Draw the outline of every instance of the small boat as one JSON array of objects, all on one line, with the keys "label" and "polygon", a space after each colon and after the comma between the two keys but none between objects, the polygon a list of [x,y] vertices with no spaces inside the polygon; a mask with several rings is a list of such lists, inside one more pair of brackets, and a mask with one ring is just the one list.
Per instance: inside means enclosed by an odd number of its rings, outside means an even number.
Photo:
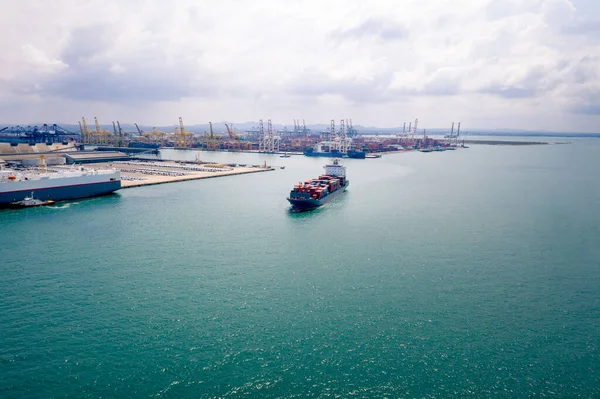
[{"label": "small boat", "polygon": [[36,200],[33,196],[33,192],[32,192],[30,197],[26,197],[22,200],[10,203],[11,207],[21,208],[26,207],[32,207],[39,206],[55,204],[53,200],[48,200],[44,201],[37,199]]},{"label": "small boat", "polygon": [[291,156],[286,153],[288,152],[284,153],[283,155],[280,155],[280,158],[288,158]]}]

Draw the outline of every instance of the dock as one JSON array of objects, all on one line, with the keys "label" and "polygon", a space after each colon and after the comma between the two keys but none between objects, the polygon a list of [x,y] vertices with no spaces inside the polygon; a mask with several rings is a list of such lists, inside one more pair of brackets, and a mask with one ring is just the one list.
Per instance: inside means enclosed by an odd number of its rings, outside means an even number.
[{"label": "dock", "polygon": [[265,167],[261,165],[250,166],[238,166],[218,164],[200,164],[188,162],[139,161],[117,161],[119,162],[89,164],[85,167],[110,168],[120,169],[121,173],[121,189],[186,181],[221,177],[271,171],[276,169],[273,167]]},{"label": "dock", "polygon": [[464,144],[483,145],[509,145],[513,146],[534,145],[545,145],[549,144],[548,142],[532,141],[525,141],[503,140],[484,140],[486,139],[478,140],[473,139],[469,140],[463,140]]}]

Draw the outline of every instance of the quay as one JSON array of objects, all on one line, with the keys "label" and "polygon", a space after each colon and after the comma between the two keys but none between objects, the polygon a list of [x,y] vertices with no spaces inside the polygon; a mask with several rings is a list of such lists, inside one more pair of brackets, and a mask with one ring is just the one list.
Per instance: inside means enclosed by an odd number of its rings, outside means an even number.
[{"label": "quay", "polygon": [[182,162],[138,161],[121,161],[117,162],[97,164],[90,164],[85,166],[101,168],[111,167],[121,171],[121,189],[186,181],[221,177],[254,173],[270,171],[276,170],[275,168],[256,165],[251,167],[216,164],[202,164]]},{"label": "quay", "polygon": [[484,139],[480,140],[476,140],[472,139],[470,140],[463,140],[464,144],[483,145],[510,145],[514,146],[533,145],[545,145],[549,144],[548,142],[530,141],[525,141],[503,140],[486,140]]}]

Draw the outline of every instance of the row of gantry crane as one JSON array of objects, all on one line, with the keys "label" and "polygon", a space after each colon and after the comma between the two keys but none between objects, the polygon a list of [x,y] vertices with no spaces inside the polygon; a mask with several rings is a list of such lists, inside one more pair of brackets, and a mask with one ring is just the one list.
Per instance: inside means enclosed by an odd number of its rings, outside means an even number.
[{"label": "row of gantry crane", "polygon": [[[212,123],[209,121],[210,131],[200,135],[187,131],[184,126],[182,118],[179,116],[179,125],[175,127],[173,132],[169,133],[160,131],[154,127],[149,131],[143,131],[135,122],[134,124],[138,132],[139,136],[135,137],[132,133],[126,132],[122,129],[119,121],[113,122],[113,132],[103,129],[100,125],[96,117],[94,117],[94,128],[90,128],[87,123],[84,116],[82,120],[78,122],[83,143],[90,145],[103,145],[126,146],[133,141],[140,141],[149,144],[155,144],[159,146],[171,146],[177,148],[182,148],[201,147],[209,149],[219,149],[222,145],[223,137],[219,135],[215,135],[212,128]],[[229,125],[225,124],[229,136],[228,146],[233,149],[244,149],[250,144],[241,142],[241,137],[233,131]]]}]

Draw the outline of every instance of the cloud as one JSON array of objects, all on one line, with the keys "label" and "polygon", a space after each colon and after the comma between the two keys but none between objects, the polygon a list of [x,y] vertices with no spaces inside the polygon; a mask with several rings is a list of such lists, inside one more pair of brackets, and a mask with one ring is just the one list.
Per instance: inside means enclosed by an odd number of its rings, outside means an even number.
[{"label": "cloud", "polygon": [[531,98],[536,94],[535,90],[531,88],[515,86],[508,86],[497,84],[493,84],[480,90],[480,93],[490,94],[500,96],[509,99]]},{"label": "cloud", "polygon": [[[600,99],[596,98],[594,102],[589,104],[583,104],[572,107],[572,111],[579,114],[588,115],[600,115]],[[598,92],[597,96],[600,95]]]},{"label": "cloud", "polygon": [[493,82],[479,89],[478,92],[494,95],[510,99],[533,98],[540,95],[549,93],[556,88],[559,83],[557,79],[552,79],[550,71],[558,67],[556,66],[537,65],[524,72],[523,76],[510,83]]},{"label": "cloud", "polygon": [[296,80],[289,85],[288,89],[291,93],[306,97],[322,96],[327,95],[337,95],[354,104],[380,103],[390,99],[392,94],[389,89],[392,78],[391,73],[377,73],[371,76],[364,78],[358,76],[346,77],[332,77],[327,74],[314,69],[307,71]]},{"label": "cloud", "polygon": [[[600,77],[596,70],[600,58],[599,3],[589,0],[401,0],[377,0],[367,3],[357,0],[297,0],[284,3],[274,0],[260,0],[251,4],[239,1],[178,0],[177,8],[157,0],[123,2],[94,0],[39,2],[5,0],[0,21],[7,31],[18,31],[20,35],[1,35],[0,44],[3,60],[0,66],[0,112],[18,123],[29,123],[33,120],[76,120],[87,111],[104,120],[126,117],[150,124],[168,124],[181,115],[190,123],[212,120],[255,120],[270,117],[279,123],[302,117],[311,123],[330,120],[335,115],[352,117],[356,124],[390,126],[418,116],[423,126],[444,126],[457,115],[492,128],[510,119],[517,127],[532,129],[554,123],[557,129],[591,130],[600,125],[596,111]],[[49,30],[47,21],[61,21]]]},{"label": "cloud", "polygon": [[530,0],[526,1],[516,0],[490,0],[485,7],[485,15],[490,20],[497,20],[521,15],[529,13],[535,14],[536,10],[538,10],[543,3],[543,0]]},{"label": "cloud", "polygon": [[404,27],[391,21],[380,18],[371,18],[364,21],[358,25],[352,28],[338,30],[332,34],[332,37],[339,40],[358,40],[370,37],[374,37],[384,41],[400,40],[407,39],[409,35],[408,30]]}]

